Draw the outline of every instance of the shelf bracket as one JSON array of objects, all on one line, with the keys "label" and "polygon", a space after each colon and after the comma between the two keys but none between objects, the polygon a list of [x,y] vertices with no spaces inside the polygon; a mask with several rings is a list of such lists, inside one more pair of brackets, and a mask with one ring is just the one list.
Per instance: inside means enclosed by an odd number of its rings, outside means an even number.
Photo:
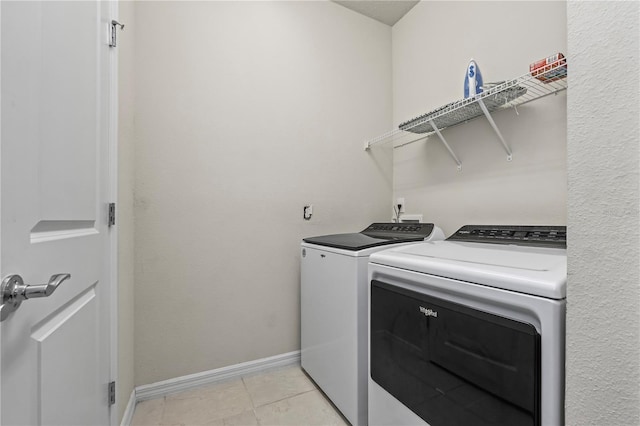
[{"label": "shelf bracket", "polygon": [[477,101],[485,116],[489,122],[502,144],[508,155],[507,161],[512,161],[512,152],[509,146],[504,139],[501,133],[493,119],[482,99],[478,99]]},{"label": "shelf bracket", "polygon": [[429,122],[431,126],[454,160],[456,162],[458,171],[462,170],[462,165],[460,161],[449,145],[444,138],[440,131],[436,125],[433,120],[429,120]]}]

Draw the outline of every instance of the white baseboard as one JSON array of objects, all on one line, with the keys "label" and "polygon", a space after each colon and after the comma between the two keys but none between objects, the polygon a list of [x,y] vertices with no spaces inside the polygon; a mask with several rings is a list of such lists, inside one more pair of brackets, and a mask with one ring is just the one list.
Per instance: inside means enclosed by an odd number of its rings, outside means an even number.
[{"label": "white baseboard", "polygon": [[121,426],[130,426],[132,422],[136,404],[137,403],[136,396],[136,391],[137,390],[133,389],[122,417]]},{"label": "white baseboard", "polygon": [[300,363],[300,350],[225,367],[175,378],[137,387],[134,391],[136,402],[157,398],[198,387],[204,385],[225,381],[243,376],[281,367],[298,364]]}]

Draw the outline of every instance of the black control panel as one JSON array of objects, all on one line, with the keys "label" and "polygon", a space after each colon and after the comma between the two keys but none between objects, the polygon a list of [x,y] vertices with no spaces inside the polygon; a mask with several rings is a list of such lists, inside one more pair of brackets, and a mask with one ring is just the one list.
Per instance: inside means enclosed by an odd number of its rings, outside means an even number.
[{"label": "black control panel", "polygon": [[380,238],[394,238],[419,237],[423,239],[431,235],[434,225],[431,223],[373,223],[360,233],[373,237]]},{"label": "black control panel", "polygon": [[507,225],[503,226],[485,225],[465,225],[446,240],[453,241],[480,242],[489,243],[540,246],[548,247],[566,248],[566,226],[513,226]]}]

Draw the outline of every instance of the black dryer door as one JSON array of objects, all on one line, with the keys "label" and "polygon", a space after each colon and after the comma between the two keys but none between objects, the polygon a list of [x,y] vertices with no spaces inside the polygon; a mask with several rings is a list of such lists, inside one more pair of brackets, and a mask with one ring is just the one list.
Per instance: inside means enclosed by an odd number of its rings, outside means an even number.
[{"label": "black dryer door", "polygon": [[540,336],[532,325],[480,311],[461,305],[373,280],[371,284],[371,377],[379,385],[432,426],[492,425],[515,426],[538,426],[540,422]]}]

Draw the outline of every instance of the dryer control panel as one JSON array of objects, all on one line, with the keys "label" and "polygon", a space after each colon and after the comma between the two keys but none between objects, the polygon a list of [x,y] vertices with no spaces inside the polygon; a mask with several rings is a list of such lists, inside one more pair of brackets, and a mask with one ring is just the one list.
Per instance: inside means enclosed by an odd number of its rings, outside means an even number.
[{"label": "dryer control panel", "polygon": [[477,242],[490,243],[524,245],[562,248],[566,248],[566,226],[543,226],[483,225],[465,225],[446,240],[455,241]]}]

